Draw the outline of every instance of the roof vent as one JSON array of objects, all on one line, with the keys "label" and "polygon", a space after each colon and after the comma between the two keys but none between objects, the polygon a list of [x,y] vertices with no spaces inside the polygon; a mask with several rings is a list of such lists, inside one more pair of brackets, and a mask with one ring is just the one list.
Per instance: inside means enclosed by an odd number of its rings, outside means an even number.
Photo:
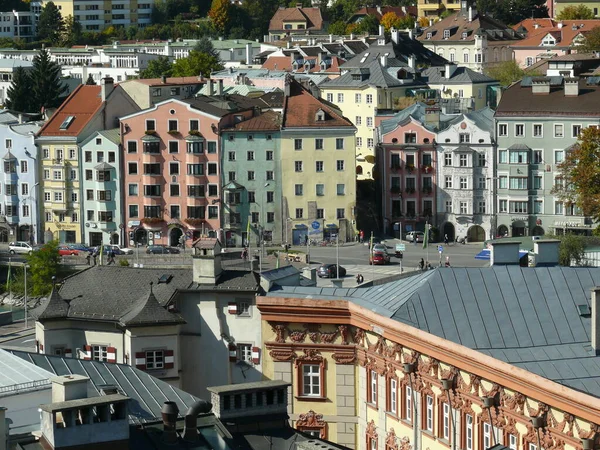
[{"label": "roof vent", "polygon": [[101,395],[110,395],[119,394],[122,392],[120,392],[118,387],[114,385],[101,385],[97,387],[99,387]]},{"label": "roof vent", "polygon": [[591,310],[588,304],[579,304],[581,305],[577,305],[578,310],[581,317],[590,317],[591,315]]},{"label": "roof vent", "polygon": [[169,274],[164,274],[159,278],[158,283],[159,284],[167,284],[172,280],[173,276]]}]

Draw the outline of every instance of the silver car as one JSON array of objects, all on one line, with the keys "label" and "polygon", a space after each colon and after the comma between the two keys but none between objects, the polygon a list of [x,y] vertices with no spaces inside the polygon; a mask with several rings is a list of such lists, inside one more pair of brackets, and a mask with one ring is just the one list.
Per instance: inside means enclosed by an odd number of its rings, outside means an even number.
[{"label": "silver car", "polygon": [[29,243],[21,241],[16,241],[18,242],[13,242],[9,243],[9,253],[14,255],[15,254],[32,254],[33,250],[33,248]]}]

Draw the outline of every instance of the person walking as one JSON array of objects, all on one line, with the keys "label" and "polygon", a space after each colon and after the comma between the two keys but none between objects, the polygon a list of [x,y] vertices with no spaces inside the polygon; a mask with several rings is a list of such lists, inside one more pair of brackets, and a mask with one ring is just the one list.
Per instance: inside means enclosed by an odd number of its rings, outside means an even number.
[{"label": "person walking", "polygon": [[107,253],[108,253],[107,256],[108,258],[107,265],[115,264],[115,254],[113,249],[109,249]]},{"label": "person walking", "polygon": [[449,256],[446,256],[445,267],[450,267],[450,260]]},{"label": "person walking", "polygon": [[445,246],[446,245],[448,245],[449,241],[448,234],[445,234],[444,239]]},{"label": "person walking", "polygon": [[419,263],[419,266],[420,270],[423,270],[425,266],[425,263],[423,258],[422,257]]},{"label": "person walking", "polygon": [[412,237],[413,239],[413,243],[416,247],[417,243],[417,237],[415,232]]}]

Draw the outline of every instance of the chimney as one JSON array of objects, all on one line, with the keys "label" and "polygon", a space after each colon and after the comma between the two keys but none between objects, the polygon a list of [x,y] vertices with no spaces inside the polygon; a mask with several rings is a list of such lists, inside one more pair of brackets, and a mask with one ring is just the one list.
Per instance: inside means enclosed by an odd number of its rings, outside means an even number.
[{"label": "chimney", "polygon": [[532,93],[539,95],[546,95],[550,93],[550,78],[546,77],[536,77],[532,79]]},{"label": "chimney", "polygon": [[290,64],[293,64],[298,58],[299,60],[299,54],[296,50],[292,50],[290,53]]},{"label": "chimney", "polygon": [[469,6],[468,11],[468,21],[471,22],[472,22],[473,18],[473,10],[472,6]]},{"label": "chimney", "polygon": [[410,68],[415,69],[416,65],[416,59],[414,55],[412,54],[410,55],[409,55],[407,59],[408,59],[408,64]]},{"label": "chimney", "polygon": [[218,80],[217,94],[218,96],[222,96],[223,94],[223,80],[221,79]]},{"label": "chimney", "polygon": [[167,76],[166,75],[162,75],[161,78],[161,82],[162,84],[166,84],[167,80]]},{"label": "chimney", "polygon": [[600,287],[598,286],[591,289],[591,344],[594,351],[596,355],[600,355]]},{"label": "chimney", "polygon": [[439,131],[440,125],[440,109],[437,107],[432,107],[430,108],[426,108],[425,113],[425,124],[431,125],[434,129],[438,129]]},{"label": "chimney", "polygon": [[[383,15],[382,11],[380,6],[377,6],[376,9],[378,13],[378,14]],[[380,32],[380,34],[384,34],[381,32]],[[380,29],[381,31],[381,26],[380,25]]]},{"label": "chimney", "polygon": [[7,408],[0,406],[0,450],[7,450],[8,433],[6,421],[6,412]]},{"label": "chimney", "polygon": [[108,76],[105,76],[101,81],[101,98],[102,102],[105,102],[114,89],[114,79]]},{"label": "chimney", "polygon": [[305,266],[302,270],[302,276],[312,281],[316,284],[317,281],[316,268],[306,267]]},{"label": "chimney", "polygon": [[333,43],[333,34],[329,34],[329,43]]},{"label": "chimney", "polygon": [[[564,25],[562,24],[564,23],[560,22],[557,25],[558,29],[562,29]],[[536,30],[539,26],[536,22],[535,27]]]},{"label": "chimney", "polygon": [[391,28],[391,39],[393,43],[398,44],[399,42],[399,31],[394,28]]},{"label": "chimney", "polygon": [[87,387],[89,378],[84,376],[72,374],[74,375],[65,375],[51,378],[50,380],[52,384],[52,403],[63,402],[67,401],[87,398]]},{"label": "chimney", "polygon": [[251,65],[252,63],[252,55],[253,51],[252,47],[252,43],[247,43],[246,46],[246,63],[247,65]]},{"label": "chimney", "polygon": [[327,52],[321,51],[323,52],[319,52],[318,61],[319,64],[325,61],[326,60],[328,55]]},{"label": "chimney", "polygon": [[564,81],[564,93],[565,97],[577,97],[579,94],[579,79],[577,78],[565,78]]},{"label": "chimney", "polygon": [[212,408],[212,404],[203,400],[198,400],[188,409],[185,415],[185,425],[183,437],[183,440],[189,442],[198,442],[197,422],[197,418],[199,414],[206,414],[210,412]]},{"label": "chimney", "polygon": [[379,36],[384,36],[385,29],[383,25],[379,25]]},{"label": "chimney", "polygon": [[176,403],[172,401],[165,401],[161,410],[161,414],[163,422],[163,430],[164,428],[163,438],[164,442],[168,444],[175,444],[177,441],[176,423],[179,411]]},{"label": "chimney", "polygon": [[553,267],[558,265],[559,259],[559,248],[560,240],[552,239],[545,239],[541,240],[537,240],[533,241],[534,245],[535,263],[535,267]]},{"label": "chimney", "polygon": [[414,40],[414,29],[410,29],[408,32],[408,36],[410,40]]},{"label": "chimney", "polygon": [[452,75],[454,74],[457,67],[455,64],[445,64],[445,78],[447,79],[451,79]]},{"label": "chimney", "polygon": [[388,63],[388,61],[389,53],[386,53],[380,56],[380,62],[382,67],[385,68],[387,67]]},{"label": "chimney", "polygon": [[303,4],[301,3],[296,3],[296,8],[302,8],[303,6]]},{"label": "chimney", "polygon": [[214,85],[215,81],[211,79],[209,79],[208,82],[208,94],[209,96],[213,96],[214,94]]},{"label": "chimney", "polygon": [[490,256],[490,266],[499,265],[519,265],[520,261],[519,252],[520,242],[505,241],[502,240],[498,241],[491,241],[489,244],[491,245]]}]

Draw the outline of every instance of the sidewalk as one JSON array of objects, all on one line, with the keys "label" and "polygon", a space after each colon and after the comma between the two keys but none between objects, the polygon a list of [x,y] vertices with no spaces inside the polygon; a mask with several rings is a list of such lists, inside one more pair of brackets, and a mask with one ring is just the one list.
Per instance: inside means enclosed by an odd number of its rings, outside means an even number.
[{"label": "sidewalk", "polygon": [[24,320],[20,320],[0,327],[0,344],[16,339],[21,338],[35,334],[35,330],[33,326],[35,322],[33,319],[28,321],[28,327],[26,330]]}]

